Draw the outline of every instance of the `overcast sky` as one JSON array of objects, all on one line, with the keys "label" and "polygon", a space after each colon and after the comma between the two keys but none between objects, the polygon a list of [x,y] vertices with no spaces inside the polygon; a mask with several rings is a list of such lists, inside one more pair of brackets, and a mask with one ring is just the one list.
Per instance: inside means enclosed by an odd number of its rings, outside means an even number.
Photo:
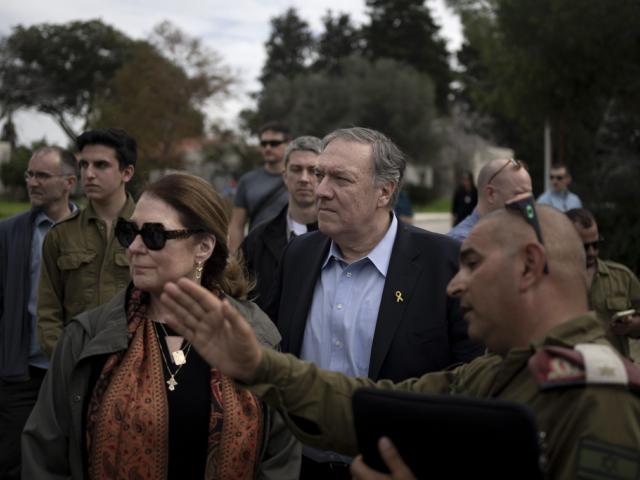
[{"label": "overcast sky", "polygon": [[[168,20],[190,34],[199,37],[209,46],[217,50],[240,79],[234,98],[217,107],[216,112],[209,112],[212,117],[219,119],[228,127],[234,127],[237,113],[243,108],[252,105],[248,94],[260,88],[257,80],[265,57],[264,44],[270,32],[269,20],[292,6],[296,8],[300,16],[309,23],[315,34],[322,30],[321,19],[329,8],[335,13],[347,12],[358,26],[366,20],[364,0],[235,0],[231,1],[213,0],[81,0],[1,0],[0,5],[0,34],[7,35],[16,24],[27,25],[42,23],[61,23],[98,18],[135,38],[145,38],[155,25],[164,20]],[[67,143],[66,137],[53,121],[42,115],[23,112],[15,116],[20,143],[27,143],[45,136],[49,142]],[[456,51],[462,42],[461,29],[458,19],[445,8],[442,0],[427,0],[435,20],[442,26],[442,35],[447,40],[449,51]]]}]

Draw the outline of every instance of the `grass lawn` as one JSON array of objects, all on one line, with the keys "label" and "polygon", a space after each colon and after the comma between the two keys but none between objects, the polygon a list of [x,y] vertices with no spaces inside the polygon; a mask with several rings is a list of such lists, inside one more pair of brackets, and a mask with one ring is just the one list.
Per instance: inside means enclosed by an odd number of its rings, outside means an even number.
[{"label": "grass lawn", "polygon": [[24,211],[29,210],[30,206],[29,202],[15,202],[0,200],[0,218],[5,218]]},{"label": "grass lawn", "polygon": [[426,213],[445,213],[450,212],[451,207],[451,203],[450,199],[446,198],[442,198],[431,201],[427,204],[423,205],[414,205],[413,207],[415,212]]}]

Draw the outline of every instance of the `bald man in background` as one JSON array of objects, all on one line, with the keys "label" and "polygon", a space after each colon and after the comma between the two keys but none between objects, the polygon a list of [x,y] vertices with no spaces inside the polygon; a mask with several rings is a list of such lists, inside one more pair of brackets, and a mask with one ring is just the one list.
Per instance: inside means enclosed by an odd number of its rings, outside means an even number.
[{"label": "bald man in background", "polygon": [[484,165],[480,171],[477,179],[478,199],[477,205],[473,212],[449,231],[447,235],[461,242],[468,236],[471,230],[481,217],[493,211],[503,208],[506,202],[512,199],[532,192],[532,181],[525,164],[517,160],[500,158],[493,160]]}]

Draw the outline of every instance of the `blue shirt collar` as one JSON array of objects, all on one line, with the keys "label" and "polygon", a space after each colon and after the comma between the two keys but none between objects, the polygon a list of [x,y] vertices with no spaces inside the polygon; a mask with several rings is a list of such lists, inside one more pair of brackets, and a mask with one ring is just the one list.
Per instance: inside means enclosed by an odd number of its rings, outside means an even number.
[{"label": "blue shirt collar", "polygon": [[[386,278],[389,263],[398,228],[398,222],[396,216],[392,213],[392,219],[389,227],[383,238],[379,242],[364,258],[368,258],[380,273],[380,274]],[[344,259],[337,244],[332,239],[329,251],[320,269],[324,269],[332,258],[344,262]]]},{"label": "blue shirt collar", "polygon": [[[45,220],[52,224],[55,224],[56,222],[52,220],[49,216],[47,216],[45,212],[41,210],[39,210],[34,219],[34,224],[35,226],[39,226]],[[78,208],[73,202],[69,202],[69,206],[70,214],[77,210]]]}]

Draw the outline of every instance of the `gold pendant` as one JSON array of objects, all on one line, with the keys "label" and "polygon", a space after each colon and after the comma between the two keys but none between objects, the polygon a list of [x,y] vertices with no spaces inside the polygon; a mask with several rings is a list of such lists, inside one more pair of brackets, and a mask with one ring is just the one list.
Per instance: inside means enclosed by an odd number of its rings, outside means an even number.
[{"label": "gold pendant", "polygon": [[173,361],[175,365],[184,365],[186,362],[186,358],[182,349],[176,351],[172,352]]},{"label": "gold pendant", "polygon": [[166,381],[167,384],[170,391],[174,391],[176,386],[178,385],[178,383],[175,379],[173,375],[172,375],[169,380]]}]

